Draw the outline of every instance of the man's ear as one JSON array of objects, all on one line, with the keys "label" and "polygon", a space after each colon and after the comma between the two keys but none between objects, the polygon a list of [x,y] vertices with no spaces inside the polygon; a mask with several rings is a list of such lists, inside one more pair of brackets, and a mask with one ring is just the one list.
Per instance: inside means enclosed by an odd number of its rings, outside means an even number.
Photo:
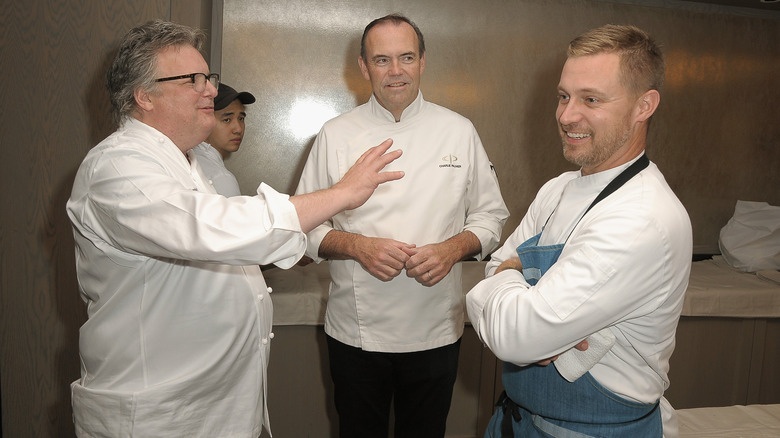
[{"label": "man's ear", "polygon": [[134,98],[139,109],[147,112],[152,110],[154,106],[151,100],[150,94],[145,88],[139,87],[134,92]]},{"label": "man's ear", "polygon": [[362,56],[359,56],[358,61],[359,66],[361,70],[361,72],[364,78],[365,79],[370,81],[370,78],[367,66]]},{"label": "man's ear", "polygon": [[637,121],[642,122],[647,120],[654,114],[660,103],[660,93],[656,90],[648,90],[639,97],[637,101]]}]

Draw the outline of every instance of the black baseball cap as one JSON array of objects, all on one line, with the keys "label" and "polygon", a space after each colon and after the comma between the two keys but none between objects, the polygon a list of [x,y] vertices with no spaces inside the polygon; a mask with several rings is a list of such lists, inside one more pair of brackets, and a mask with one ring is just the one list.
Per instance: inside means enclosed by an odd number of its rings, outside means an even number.
[{"label": "black baseball cap", "polygon": [[214,100],[214,110],[218,111],[228,106],[233,101],[237,99],[244,105],[254,103],[256,100],[254,96],[250,93],[245,91],[243,92],[238,92],[230,86],[220,82],[218,90],[218,94]]}]

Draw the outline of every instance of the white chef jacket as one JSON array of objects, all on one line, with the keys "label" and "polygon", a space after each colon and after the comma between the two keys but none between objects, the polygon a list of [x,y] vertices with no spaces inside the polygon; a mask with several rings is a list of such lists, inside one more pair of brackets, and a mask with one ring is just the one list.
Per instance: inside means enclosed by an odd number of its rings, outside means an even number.
[{"label": "white chef jacket", "polygon": [[[417,99],[403,112],[399,122],[372,97],[368,102],[326,123],[318,135],[302,174],[297,193],[307,193],[329,187],[339,180],[363,152],[389,138],[394,140],[392,149],[403,149],[403,155],[385,169],[405,171],[405,178],[380,186],[366,203],[357,209],[340,213],[309,233],[307,255],[320,263],[319,246],[326,234],[333,229],[374,237],[388,238],[419,246],[441,242],[465,230],[473,231],[482,245],[481,258],[497,246],[503,225],[509,214],[501,196],[497,179],[476,131],[469,120],[445,108],[425,101],[419,92]],[[448,275],[433,287],[424,287],[404,272],[390,281],[382,282],[367,272],[355,260],[331,260],[330,265],[331,282],[325,320],[325,331],[340,342],[368,351],[395,352],[421,351],[451,344],[462,336],[464,321],[464,302],[461,283],[461,265],[456,264]]]},{"label": "white chef jacket", "polygon": [[[595,206],[582,218],[583,213],[600,191],[629,164],[584,177],[579,171],[565,173],[543,185],[518,227],[491,259],[486,268],[487,277],[467,294],[468,315],[479,336],[500,359],[522,366],[553,356],[573,346],[590,334],[609,326],[617,338],[616,345],[589,371],[602,385],[619,395],[638,402],[651,403],[659,399],[668,385],[669,359],[675,346],[675,333],[689,276],[692,252],[692,233],[688,215],[654,163]],[[543,230],[539,246],[566,243],[559,259],[532,288],[519,271],[509,269],[491,277],[500,262],[516,256],[516,246]]]},{"label": "white chef jacket", "polygon": [[223,159],[219,151],[204,141],[189,151],[188,155],[197,162],[208,182],[213,186],[217,193],[221,194],[227,197],[238,196],[242,195],[236,178],[225,166]]},{"label": "white chef jacket", "polygon": [[272,318],[271,300],[258,265],[276,262],[282,268],[291,267],[304,252],[305,240],[294,208],[287,197],[262,184],[257,196],[226,198],[215,193],[200,172],[164,134],[133,118],[89,152],[77,173],[67,210],[74,227],[77,275],[82,296],[88,307],[88,319],[80,329],[81,378],[72,384],[72,401],[77,434],[84,437],[129,436],[257,437],[268,420],[265,386]]}]

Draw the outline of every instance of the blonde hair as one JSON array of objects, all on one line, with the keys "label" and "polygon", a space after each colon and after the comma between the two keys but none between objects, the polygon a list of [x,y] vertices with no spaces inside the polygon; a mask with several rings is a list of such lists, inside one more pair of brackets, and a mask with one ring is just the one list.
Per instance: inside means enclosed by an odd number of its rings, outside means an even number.
[{"label": "blonde hair", "polygon": [[637,94],[652,90],[660,91],[664,81],[665,63],[663,55],[660,48],[649,34],[634,26],[626,25],[613,25],[609,24],[589,31],[572,40],[568,48],[567,54],[568,58],[607,53],[615,53],[620,57],[621,82],[627,89]]}]

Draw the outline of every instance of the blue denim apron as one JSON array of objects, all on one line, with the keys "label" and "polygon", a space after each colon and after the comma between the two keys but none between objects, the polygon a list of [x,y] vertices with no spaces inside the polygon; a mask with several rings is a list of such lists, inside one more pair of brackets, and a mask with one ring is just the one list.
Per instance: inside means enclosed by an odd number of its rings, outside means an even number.
[{"label": "blue denim apron", "polygon": [[[485,438],[510,437],[552,437],[569,438],[606,437],[657,438],[662,436],[662,420],[658,401],[648,404],[632,402],[617,395],[602,386],[588,372],[574,382],[569,382],[560,375],[554,366],[544,366],[532,365],[521,367],[504,362],[502,379],[505,389],[498,403],[499,407],[490,422],[485,434]],[[523,265],[523,274],[530,285],[535,285],[557,260],[566,243],[539,247],[540,233],[518,246],[517,253]],[[644,155],[605,187],[585,212],[614,191],[650,163]]]}]

